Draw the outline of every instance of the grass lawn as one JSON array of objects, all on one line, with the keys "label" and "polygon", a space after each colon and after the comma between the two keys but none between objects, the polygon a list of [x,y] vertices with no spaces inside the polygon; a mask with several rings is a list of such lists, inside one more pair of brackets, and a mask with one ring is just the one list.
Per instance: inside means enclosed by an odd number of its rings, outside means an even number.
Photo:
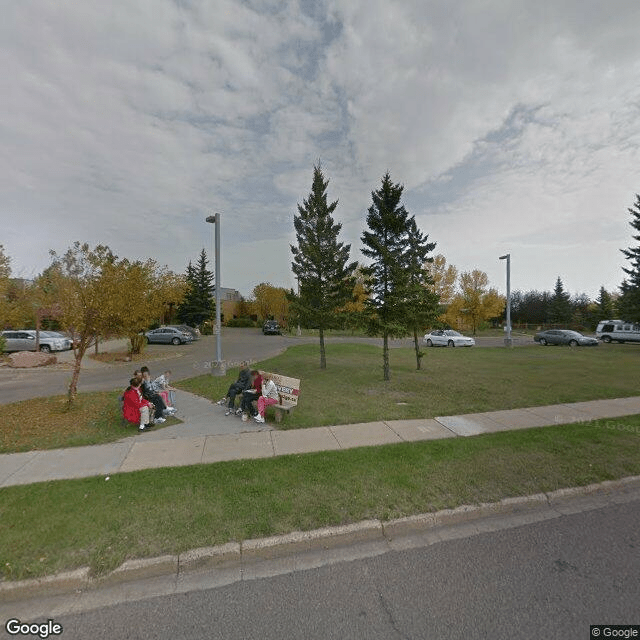
[{"label": "grass lawn", "polygon": [[[135,435],[136,427],[123,421],[119,399],[123,390],[118,391],[86,393],[79,394],[72,407],[68,408],[66,395],[28,400],[2,406],[2,415],[0,427],[0,453],[90,445],[116,441],[126,436]],[[167,418],[165,426],[180,423],[176,418]]]},{"label": "grass lawn", "polygon": [[[257,364],[260,368],[302,379],[299,406],[278,427],[289,429],[395,419],[424,418],[604,398],[632,396],[640,393],[637,383],[640,351],[632,345],[602,345],[596,348],[540,347],[461,349],[425,349],[422,370],[416,371],[413,349],[391,349],[391,381],[383,383],[381,349],[367,344],[327,344],[327,370],[319,370],[319,348],[317,344],[292,346],[284,354]],[[3,405],[0,427],[0,453],[96,444],[115,441],[134,432],[132,427],[123,425],[118,400],[121,390],[78,395],[77,404],[70,410],[66,409],[65,396],[31,400]],[[215,377],[208,374],[173,383],[178,387],[215,400],[221,398],[238,374],[234,368],[224,377]],[[166,426],[180,422],[170,417]]]},{"label": "grass lawn", "polygon": [[459,506],[640,474],[640,415],[626,418],[458,438],[281,457],[114,474],[107,483],[104,478],[69,480],[0,489],[0,575],[9,581],[34,577],[88,565],[96,576],[113,569],[127,559],[179,553],[193,548],[374,518],[387,519]]},{"label": "grass lawn", "polygon": [[[300,404],[279,426],[281,430],[382,420],[424,418],[597,399],[631,396],[640,393],[637,383],[640,352],[631,345],[602,345],[596,348],[541,347],[449,349],[443,348],[426,349],[421,371],[416,371],[415,356],[412,349],[394,349],[390,351],[391,381],[382,381],[382,353],[380,348],[371,345],[327,344],[327,370],[319,370],[319,345],[310,344],[292,347],[278,356],[260,363],[256,367],[301,379]],[[237,375],[235,368],[223,379],[205,375],[181,381],[175,386],[212,399],[221,398]]]}]

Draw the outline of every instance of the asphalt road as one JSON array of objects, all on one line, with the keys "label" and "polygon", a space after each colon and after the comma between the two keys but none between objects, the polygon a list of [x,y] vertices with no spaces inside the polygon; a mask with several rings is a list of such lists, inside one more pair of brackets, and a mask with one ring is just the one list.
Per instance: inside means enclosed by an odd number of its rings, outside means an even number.
[{"label": "asphalt road", "polygon": [[54,617],[64,627],[64,640],[79,638],[108,639],[173,639],[276,640],[299,639],[373,640],[416,639],[458,640],[489,639],[530,640],[534,639],[589,640],[591,624],[640,624],[640,500],[480,534],[466,533],[463,526],[443,541],[411,549],[260,579],[248,580],[217,588],[130,602],[79,614]]},{"label": "asphalt road", "polygon": [[[71,376],[72,351],[57,355],[62,364],[55,367],[27,369],[0,368],[0,405],[36,397],[44,397],[66,393]],[[211,364],[215,359],[216,349],[215,336],[204,336],[199,340],[189,345],[148,345],[146,351],[149,355],[148,365],[154,375],[168,369],[172,371],[173,381],[211,371]],[[276,355],[291,345],[318,342],[318,337],[274,336],[264,336],[260,329],[225,329],[222,334],[222,352],[228,368],[238,368],[242,360],[259,361]],[[102,366],[85,356],[79,383],[79,392],[110,390],[127,387],[132,371],[141,364],[122,363]],[[362,342],[382,346],[382,340],[378,338],[328,338],[327,342]],[[504,341],[500,338],[478,338],[477,346],[502,346]],[[413,346],[410,339],[390,341],[393,348]],[[115,346],[101,346],[102,351]]]}]

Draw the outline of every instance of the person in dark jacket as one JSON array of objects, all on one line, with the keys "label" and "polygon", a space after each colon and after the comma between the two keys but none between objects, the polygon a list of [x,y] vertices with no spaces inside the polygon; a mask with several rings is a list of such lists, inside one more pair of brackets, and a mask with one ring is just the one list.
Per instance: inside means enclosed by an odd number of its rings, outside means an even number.
[{"label": "person in dark jacket", "polygon": [[258,370],[251,370],[251,387],[243,392],[241,404],[239,411],[242,415],[242,420],[246,422],[249,417],[254,417],[257,411],[253,406],[253,402],[262,394],[262,376]]},{"label": "person in dark jacket", "polygon": [[226,396],[222,400],[217,403],[221,405],[227,404],[227,410],[224,414],[227,416],[235,412],[235,399],[237,395],[242,393],[251,387],[251,376],[248,362],[242,362],[238,378],[234,383],[233,382],[230,386]]}]

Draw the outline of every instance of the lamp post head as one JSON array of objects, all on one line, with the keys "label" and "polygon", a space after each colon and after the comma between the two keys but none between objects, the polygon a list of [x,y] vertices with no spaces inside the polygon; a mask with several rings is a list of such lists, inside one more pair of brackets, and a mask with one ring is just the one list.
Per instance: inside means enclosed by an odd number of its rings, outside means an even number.
[{"label": "lamp post head", "polygon": [[208,223],[216,224],[217,216],[220,214],[214,214],[216,215],[208,216],[205,221]]},{"label": "lamp post head", "polygon": [[507,259],[511,258],[510,257],[510,254],[506,254],[504,255],[499,257],[500,260]]}]

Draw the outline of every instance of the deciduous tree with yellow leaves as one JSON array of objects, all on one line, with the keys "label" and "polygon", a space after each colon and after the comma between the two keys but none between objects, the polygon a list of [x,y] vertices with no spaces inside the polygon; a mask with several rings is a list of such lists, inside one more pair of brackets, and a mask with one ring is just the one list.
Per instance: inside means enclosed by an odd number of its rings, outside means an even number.
[{"label": "deciduous tree with yellow leaves", "polygon": [[134,337],[151,322],[162,314],[164,302],[178,303],[185,290],[183,281],[166,270],[159,268],[152,259],[146,262],[119,260],[106,245],[97,245],[93,250],[86,244],[75,243],[62,257],[51,251],[52,263],[47,272],[50,284],[60,308],[59,320],[63,328],[75,335],[74,351],[75,363],[68,391],[68,404],[72,404],[76,396],[82,361],[87,349],[101,336],[112,334],[123,334]]},{"label": "deciduous tree with yellow leaves", "polygon": [[504,297],[499,294],[495,288],[488,288],[489,281],[486,273],[476,269],[469,272],[461,273],[459,279],[459,290],[453,297],[445,313],[445,319],[452,326],[457,326],[461,318],[469,324],[475,336],[479,325],[483,320],[502,315],[506,301]]}]

